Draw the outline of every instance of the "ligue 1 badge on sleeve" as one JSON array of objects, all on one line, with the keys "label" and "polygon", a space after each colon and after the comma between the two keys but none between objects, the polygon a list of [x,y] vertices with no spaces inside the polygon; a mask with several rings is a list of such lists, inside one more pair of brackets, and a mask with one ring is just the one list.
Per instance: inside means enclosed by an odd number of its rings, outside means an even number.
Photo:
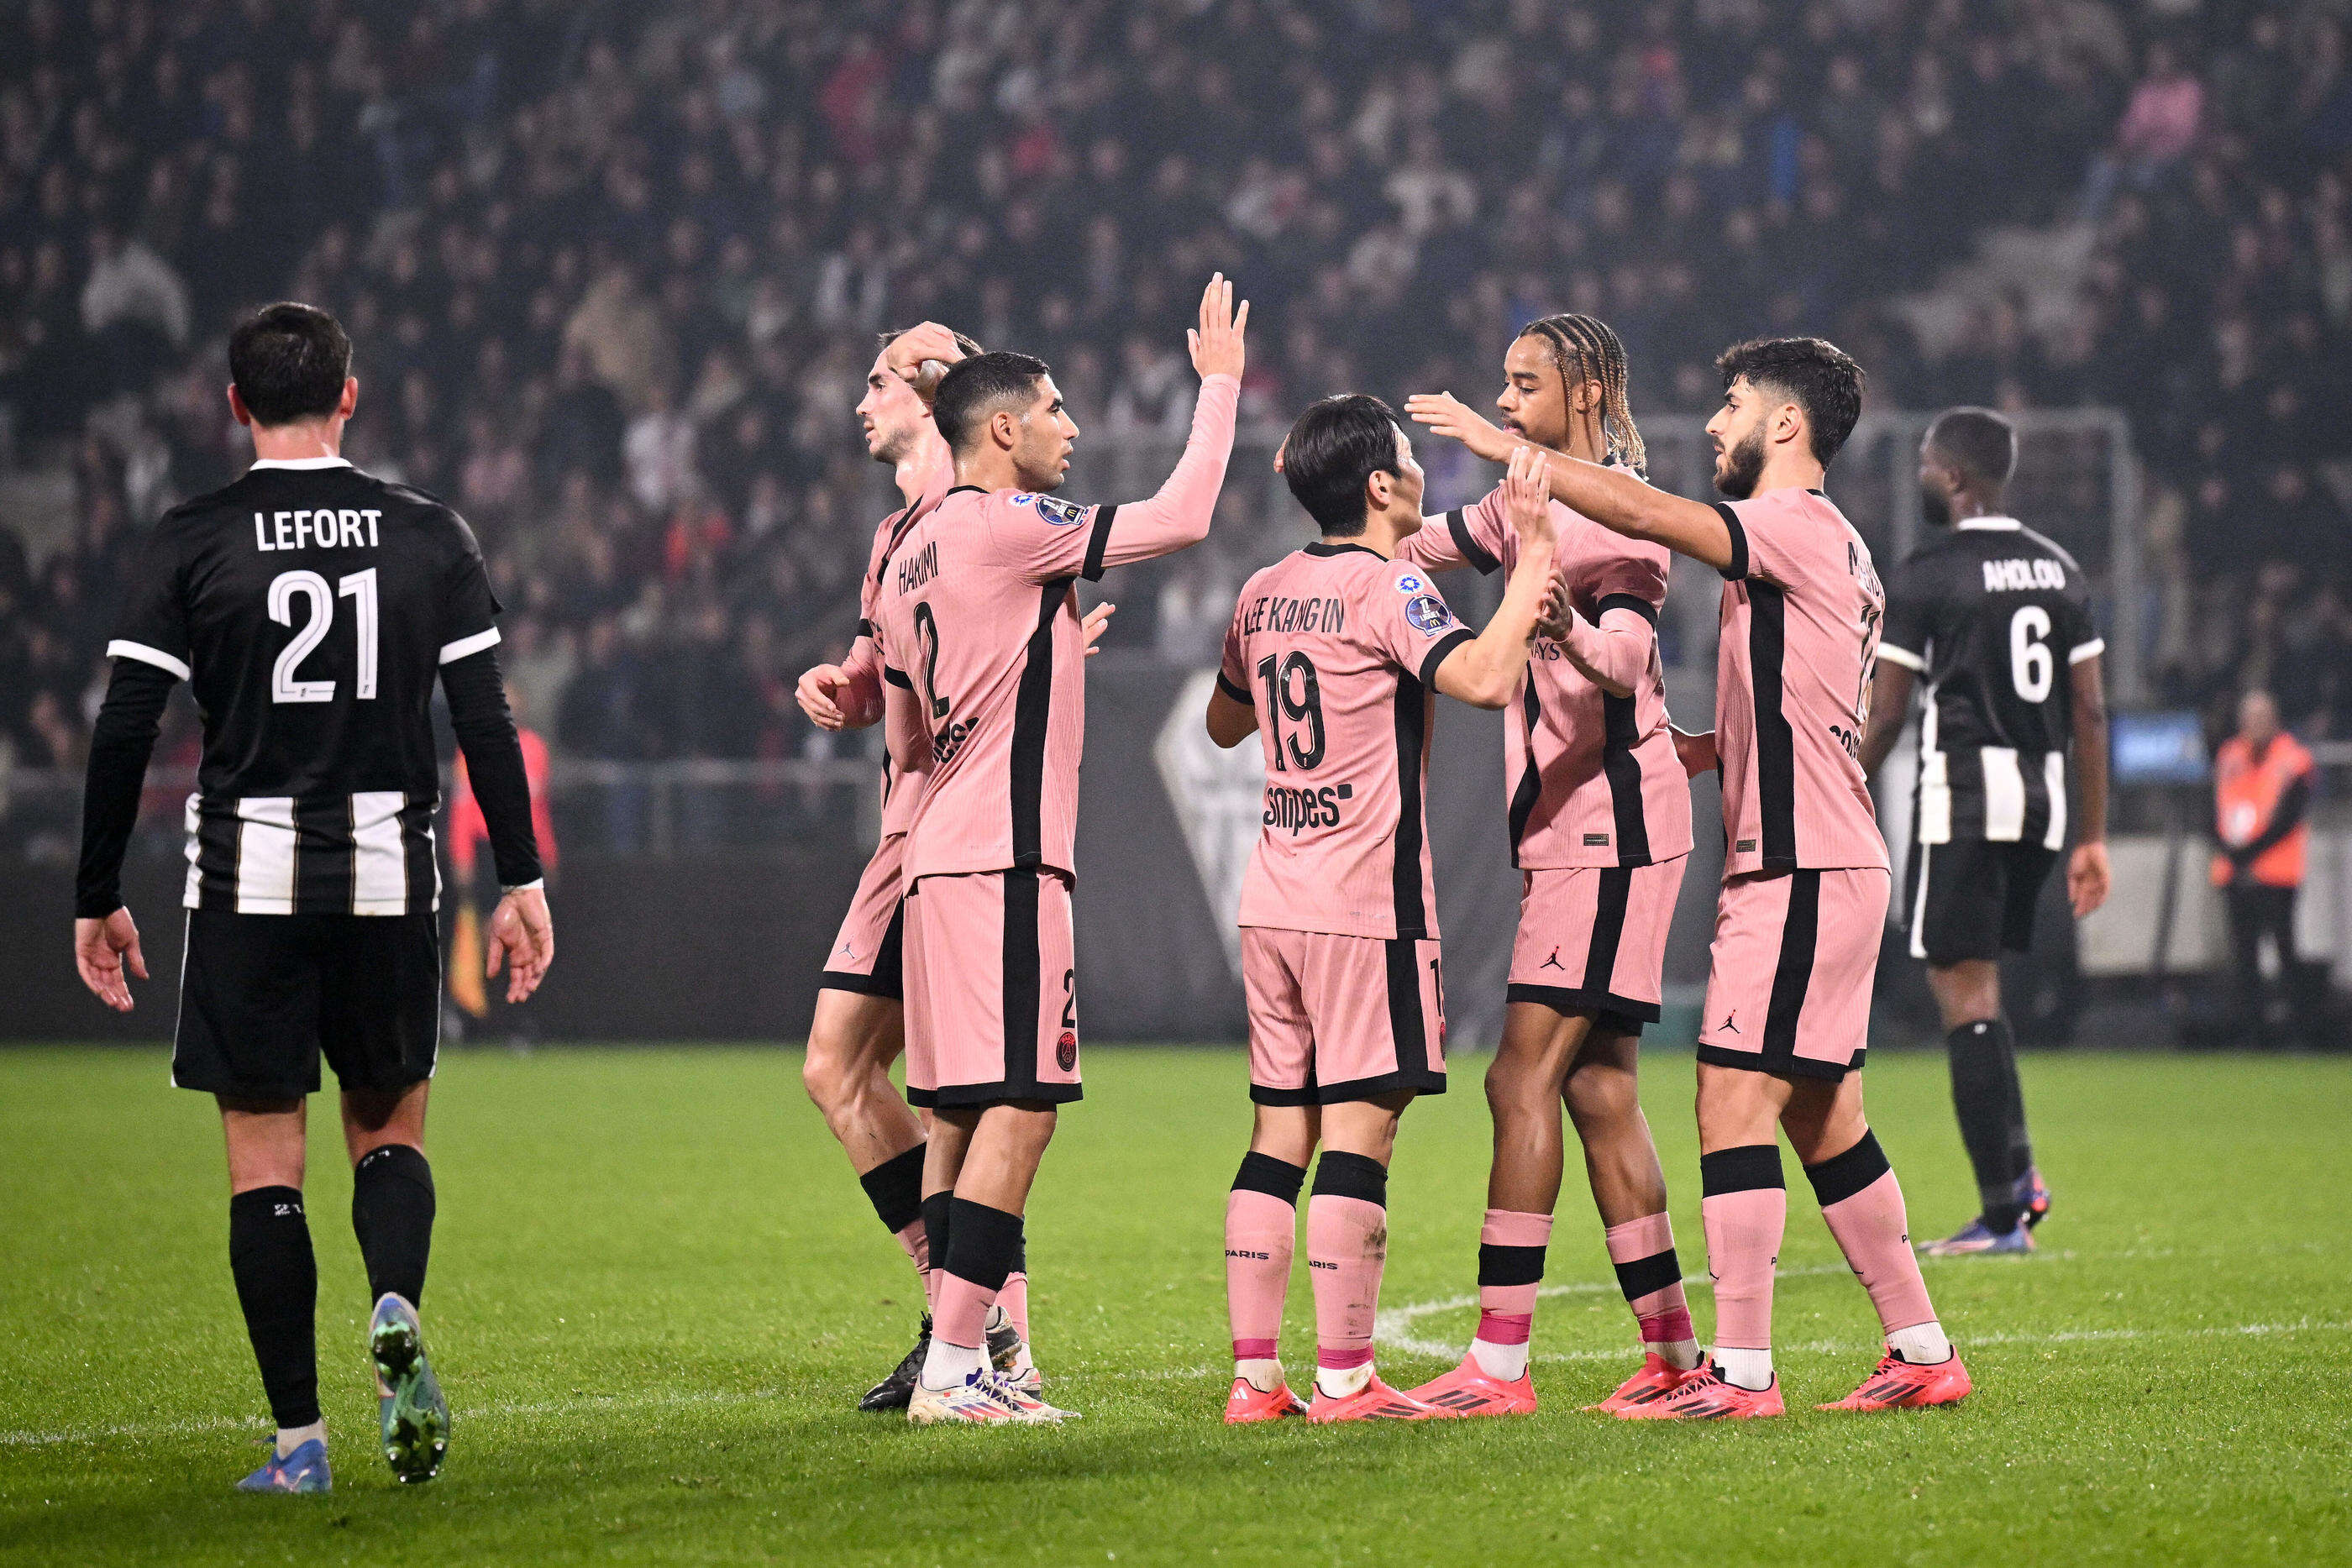
[{"label": "ligue 1 badge on sleeve", "polygon": [[1450,611],[1442,600],[1432,594],[1421,593],[1411,599],[1404,607],[1405,619],[1416,629],[1425,633],[1433,633],[1451,624],[1453,620]]},{"label": "ligue 1 badge on sleeve", "polygon": [[1408,595],[1423,594],[1425,585],[1423,579],[1412,570],[1408,569],[1399,572],[1395,581],[1396,591]]},{"label": "ligue 1 badge on sleeve", "polygon": [[1072,526],[1083,521],[1087,509],[1076,504],[1055,497],[1040,495],[1035,497],[1034,504],[1039,513],[1046,521],[1061,526]]}]

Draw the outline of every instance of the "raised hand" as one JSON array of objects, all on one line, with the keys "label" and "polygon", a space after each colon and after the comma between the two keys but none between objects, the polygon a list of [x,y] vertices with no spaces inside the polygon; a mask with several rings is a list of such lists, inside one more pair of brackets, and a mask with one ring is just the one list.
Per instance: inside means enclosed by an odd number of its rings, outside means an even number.
[{"label": "raised hand", "polygon": [[134,1006],[124,972],[143,980],[149,978],[136,925],[126,906],[101,919],[78,917],[75,922],[75,952],[77,967],[87,987],[107,1005],[118,1012],[130,1012]]},{"label": "raised hand", "polygon": [[846,718],[839,705],[840,693],[850,682],[847,674],[839,664],[826,664],[812,667],[802,674],[795,687],[795,698],[806,716],[819,727],[830,731],[837,731],[846,727]]},{"label": "raised hand", "polygon": [[1187,329],[1188,344],[1194,369],[1204,379],[1217,373],[1241,377],[1244,365],[1244,330],[1250,307],[1245,299],[1234,309],[1233,283],[1221,273],[1213,274],[1202,298],[1196,328]]},{"label": "raised hand", "polygon": [[946,370],[966,356],[950,329],[940,323],[927,320],[899,334],[887,347],[883,355],[886,367],[912,386],[927,404]]},{"label": "raised hand", "polygon": [[1530,445],[1514,444],[1508,455],[1508,466],[1502,488],[1506,516],[1523,549],[1537,546],[1553,549],[1557,545],[1557,530],[1550,507],[1547,459],[1541,451]]},{"label": "raised hand", "polygon": [[1475,455],[1489,461],[1505,462],[1517,444],[1508,434],[1465,405],[1449,392],[1412,395],[1405,401],[1409,417],[1437,434],[1459,441]]}]

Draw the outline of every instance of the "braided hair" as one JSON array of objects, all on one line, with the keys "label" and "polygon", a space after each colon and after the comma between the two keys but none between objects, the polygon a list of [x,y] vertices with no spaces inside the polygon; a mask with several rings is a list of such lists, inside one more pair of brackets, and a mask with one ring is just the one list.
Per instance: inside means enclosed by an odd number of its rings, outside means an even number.
[{"label": "braided hair", "polygon": [[1606,457],[1645,476],[1646,448],[1629,409],[1627,357],[1620,338],[1605,322],[1588,315],[1564,312],[1538,319],[1523,329],[1520,336],[1540,336],[1548,341],[1571,408],[1573,385],[1589,381],[1601,388],[1601,421]]}]

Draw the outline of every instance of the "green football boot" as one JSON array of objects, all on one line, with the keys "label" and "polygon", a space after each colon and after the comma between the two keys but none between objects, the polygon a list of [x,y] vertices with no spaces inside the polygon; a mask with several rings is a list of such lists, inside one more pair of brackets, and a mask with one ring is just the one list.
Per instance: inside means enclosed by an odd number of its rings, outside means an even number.
[{"label": "green football boot", "polygon": [[370,1328],[370,1349],[379,1382],[381,1434],[386,1458],[401,1483],[421,1483],[436,1477],[443,1462],[453,1425],[449,1408],[425,1355],[419,1320],[414,1307],[400,1296],[389,1292],[378,1301]]}]

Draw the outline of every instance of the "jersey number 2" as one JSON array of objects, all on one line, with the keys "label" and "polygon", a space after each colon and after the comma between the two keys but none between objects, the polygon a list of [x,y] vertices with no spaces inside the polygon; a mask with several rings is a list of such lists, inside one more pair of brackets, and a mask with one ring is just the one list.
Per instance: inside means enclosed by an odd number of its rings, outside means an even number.
[{"label": "jersey number 2", "polygon": [[299,594],[308,601],[307,622],[274,662],[272,679],[272,701],[283,703],[322,703],[333,700],[336,684],[333,680],[298,679],[297,668],[325,638],[332,623],[336,597],[351,597],[355,601],[357,623],[356,697],[373,700],[377,694],[379,627],[376,568],[343,576],[333,590],[319,573],[305,570],[283,572],[271,582],[268,594],[268,614],[276,624],[293,624],[293,599]]},{"label": "jersey number 2", "polygon": [[2013,685],[2018,695],[2027,702],[2038,704],[2049,697],[2054,675],[2054,659],[2046,641],[2053,625],[2049,613],[2041,606],[2030,604],[2017,609],[2011,622],[2010,636]]}]

